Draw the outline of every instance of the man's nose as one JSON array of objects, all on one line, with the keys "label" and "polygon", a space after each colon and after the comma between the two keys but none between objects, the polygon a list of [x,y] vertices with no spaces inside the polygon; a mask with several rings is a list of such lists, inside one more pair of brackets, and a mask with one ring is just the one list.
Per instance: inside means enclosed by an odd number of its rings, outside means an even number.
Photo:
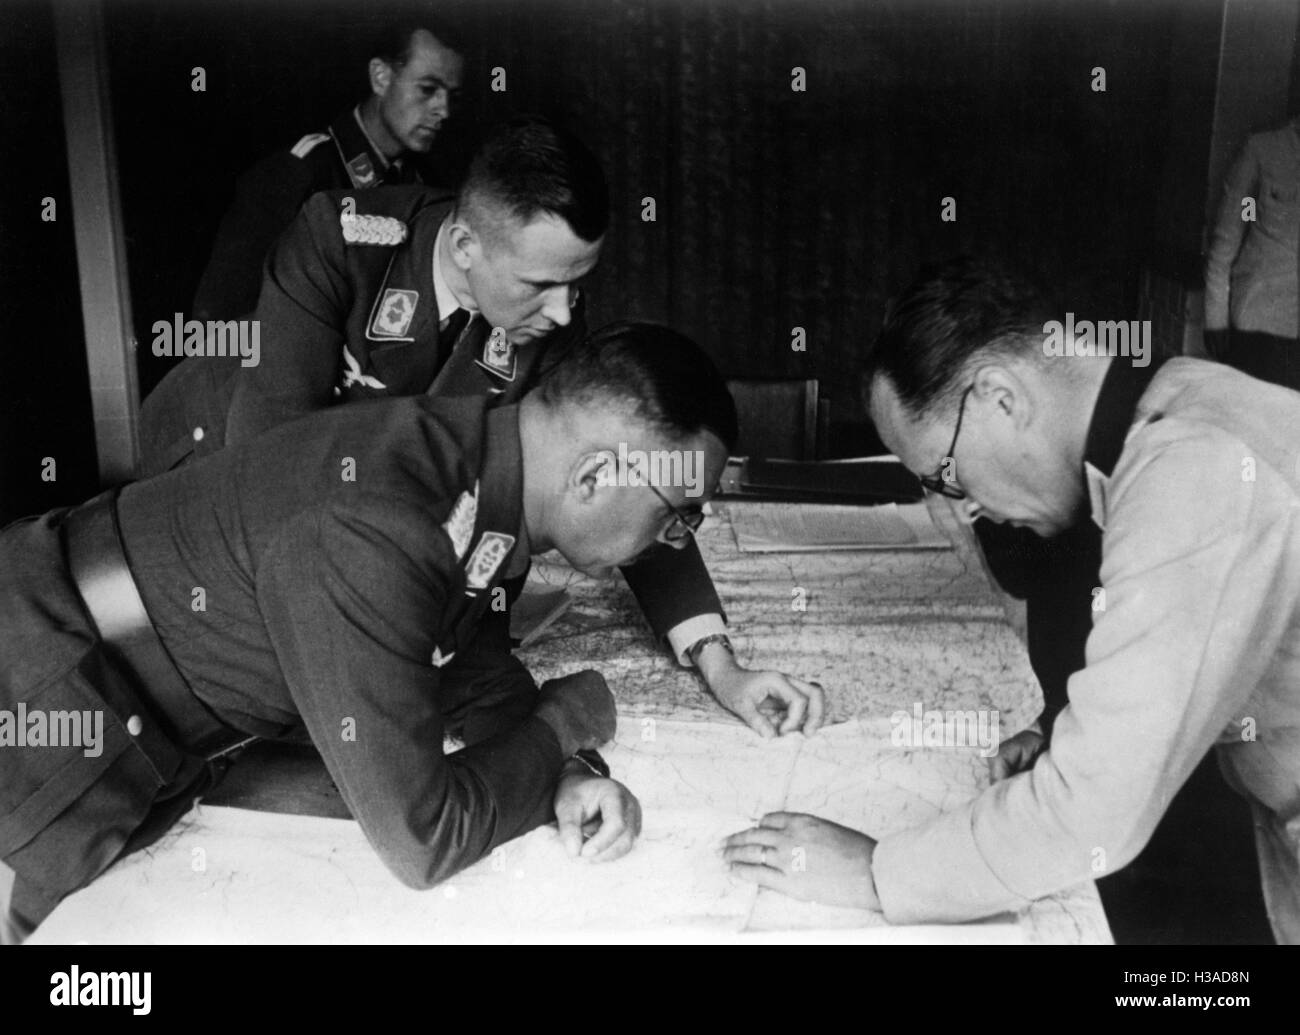
[{"label": "man's nose", "polygon": [[434,94],[430,101],[430,112],[437,115],[446,118],[450,111],[450,95],[448,91],[439,88]]},{"label": "man's nose", "polygon": [[575,289],[568,285],[563,285],[548,291],[541,314],[558,326],[567,326],[571,321],[572,306],[571,302]]},{"label": "man's nose", "polygon": [[684,549],[688,544],[691,537],[687,536],[677,539],[672,539],[668,538],[668,533],[672,530],[676,523],[675,521],[667,524],[657,533],[656,538],[657,543],[666,545],[674,549],[679,550]]}]

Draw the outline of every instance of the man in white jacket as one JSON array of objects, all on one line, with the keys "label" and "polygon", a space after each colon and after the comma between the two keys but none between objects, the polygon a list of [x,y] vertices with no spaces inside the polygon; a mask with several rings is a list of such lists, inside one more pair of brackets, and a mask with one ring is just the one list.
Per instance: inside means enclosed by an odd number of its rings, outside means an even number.
[{"label": "man in white jacket", "polygon": [[886,445],[934,490],[964,500],[986,516],[1050,536],[1089,518],[1103,531],[1101,579],[1084,669],[1074,674],[1049,747],[1030,769],[996,783],[969,803],[920,826],[879,839],[812,817],[777,813],[730,839],[725,855],[737,873],[784,892],[817,901],[881,909],[891,923],[958,922],[1002,912],[1124,867],[1140,852],[1176,792],[1212,745],[1229,782],[1253,803],[1265,903],[1277,939],[1300,943],[1300,395],[1201,359],[1179,358],[1141,368],[1124,356],[1048,355],[1044,324],[1055,316],[1033,291],[995,267],[958,259],[919,279],[898,301],[868,362],[871,414]]},{"label": "man in white jacket", "polygon": [[1300,320],[1300,122],[1299,116],[1280,129],[1251,136],[1227,173],[1216,219],[1210,231],[1205,266],[1205,325],[1207,350],[1217,358],[1265,380],[1300,389],[1300,353],[1296,352]]}]

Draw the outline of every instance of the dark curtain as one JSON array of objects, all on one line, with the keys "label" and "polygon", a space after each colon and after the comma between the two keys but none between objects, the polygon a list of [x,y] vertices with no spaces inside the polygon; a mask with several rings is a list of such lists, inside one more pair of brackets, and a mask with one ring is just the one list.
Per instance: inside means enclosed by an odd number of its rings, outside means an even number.
[{"label": "dark curtain", "polygon": [[[968,250],[1003,255],[1035,274],[1074,311],[1096,318],[1136,318],[1136,285],[1148,243],[1157,178],[1166,144],[1171,3],[1115,4],[1098,0],[1006,0],[978,3],[888,0],[446,0],[437,10],[464,31],[470,64],[459,130],[446,132],[445,148],[465,150],[478,124],[519,111],[539,111],[564,120],[584,135],[606,160],[614,199],[614,223],[589,297],[595,321],[634,317],[666,321],[702,341],[731,377],[820,377],[837,419],[861,419],[855,372],[892,296],[924,261]],[[164,5],[133,2],[119,9],[115,98],[130,146],[122,147],[139,326],[186,306],[235,175],[264,152],[319,127],[365,88],[363,29],[384,6],[276,4]],[[159,91],[159,69],[187,84],[190,65],[210,67],[208,96]],[[793,327],[806,329],[807,352],[791,351]],[[956,223],[939,220],[944,197],[956,200]],[[488,89],[495,67],[506,70],[505,93]],[[806,92],[791,90],[795,67],[806,70]],[[1105,69],[1106,92],[1091,89],[1094,67]],[[643,198],[655,199],[656,220],[642,221]],[[159,183],[160,151],[169,172]]]},{"label": "dark curtain", "polygon": [[[597,320],[629,315],[666,321],[702,341],[732,377],[820,377],[839,418],[861,417],[855,371],[879,326],[888,300],[925,261],[969,250],[999,254],[1039,277],[1064,303],[1097,316],[1135,318],[1137,283],[1166,136],[1169,5],[1048,2],[951,3],[602,0],[598,3],[499,5],[500,28],[479,60],[509,69],[507,97],[486,97],[485,114],[530,107],[549,111],[581,128],[607,159],[615,201],[615,220],[592,298]],[[939,219],[944,196],[958,204],[955,224]],[[807,353],[790,349],[795,326],[807,330]],[[656,222],[641,219],[644,197],[656,200]],[[806,92],[791,90],[795,66],[806,71]],[[1094,66],[1105,69],[1106,92],[1092,90]]]}]

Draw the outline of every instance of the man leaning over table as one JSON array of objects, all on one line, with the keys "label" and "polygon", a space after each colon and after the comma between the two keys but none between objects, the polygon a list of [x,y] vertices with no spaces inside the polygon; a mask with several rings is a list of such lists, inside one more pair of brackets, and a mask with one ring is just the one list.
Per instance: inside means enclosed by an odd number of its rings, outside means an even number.
[{"label": "man leaning over table", "polygon": [[[927,271],[900,299],[868,360],[871,414],[884,441],[911,469],[961,492],[983,515],[1052,537],[1082,519],[1102,529],[1104,608],[1096,609],[1083,670],[1074,674],[1049,747],[1032,769],[996,783],[966,805],[881,840],[808,815],[774,814],[728,840],[724,855],[737,874],[806,900],[881,909],[891,923],[961,922],[1016,908],[1127,865],[1142,849],[1172,797],[1207,750],[1216,744],[1226,779],[1252,803],[1265,904],[1278,941],[1300,943],[1300,395],[1211,362],[1176,357],[1155,370],[1125,357],[1059,355],[1046,345],[1045,323],[1056,318],[1031,288],[995,266],[965,259]],[[791,848],[803,846],[806,869],[793,872]]]},{"label": "man leaning over table", "polygon": [[[594,333],[517,404],[488,408],[480,400],[416,398],[374,401],[318,413],[160,477],[13,525],[0,536],[0,860],[17,875],[10,903],[0,893],[0,929],[9,906],[10,936],[27,934],[63,897],[93,880],[117,859],[156,841],[219,775],[219,755],[248,738],[311,737],[353,816],[385,865],[407,886],[426,889],[485,856],[495,847],[555,818],[570,853],[590,862],[616,858],[631,848],[640,824],[639,805],[592,750],[615,735],[615,702],[599,673],[587,670],[537,685],[509,647],[507,615],[489,604],[532,554],[555,549],[580,571],[600,577],[659,543],[676,550],[688,545],[736,437],[735,410],[723,380],[699,347],[665,327],[624,323]],[[680,450],[698,457],[703,489],[638,481],[617,448]],[[64,730],[81,714],[98,716],[97,734],[51,737],[57,715]],[[458,753],[443,755],[445,731],[466,742]]]},{"label": "man leaning over table", "polygon": [[[597,157],[574,134],[543,119],[523,116],[493,129],[472,159],[466,180],[454,198],[415,186],[315,194],[270,252],[254,319],[260,329],[261,357],[256,365],[227,367],[222,377],[207,376],[212,357],[187,357],[147,398],[142,410],[143,475],[156,473],[249,439],[306,413],[368,398],[423,394],[479,398],[494,406],[515,402],[585,335],[584,305],[578,285],[597,264],[609,220],[608,188]],[[697,546],[692,541],[681,551],[660,548],[622,572],[658,639],[665,640],[680,663],[696,667],[716,699],[765,737],[799,731],[813,734],[823,721],[824,695],[820,686],[779,672],[747,669],[733,655],[722,605]]]}]

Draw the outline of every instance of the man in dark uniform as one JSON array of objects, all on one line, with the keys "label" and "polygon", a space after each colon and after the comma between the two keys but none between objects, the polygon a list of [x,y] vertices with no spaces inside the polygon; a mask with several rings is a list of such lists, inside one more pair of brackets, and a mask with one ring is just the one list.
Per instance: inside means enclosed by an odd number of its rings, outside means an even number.
[{"label": "man in dark uniform", "polygon": [[[639,806],[591,750],[614,734],[614,702],[599,673],[583,672],[538,687],[509,649],[506,614],[491,605],[503,580],[526,567],[528,555],[555,548],[582,572],[604,574],[659,542],[680,548],[690,539],[736,437],[735,409],[721,376],[698,347],[665,327],[620,323],[598,332],[518,404],[489,408],[479,400],[418,397],[331,409],[70,511],[60,510],[13,526],[0,536],[0,718],[0,832],[0,858],[17,873],[12,909],[18,927],[29,930],[61,897],[94,879],[117,858],[156,839],[207,785],[212,756],[249,737],[282,738],[306,730],[371,844],[398,878],[416,889],[438,883],[503,843],[555,817],[570,853],[597,861],[627,852],[639,829]],[[636,449],[682,450],[698,459],[705,489],[693,499],[687,487],[630,480],[619,444]],[[38,715],[100,712],[102,736],[94,753],[79,744],[13,743],[14,715],[27,733]],[[463,738],[464,750],[444,756],[444,732]]]},{"label": "man in dark uniform", "polygon": [[[544,121],[524,118],[499,128],[479,149],[456,199],[419,188],[383,188],[365,192],[335,191],[316,195],[270,253],[255,319],[260,330],[261,360],[257,366],[221,368],[230,372],[205,385],[189,372],[208,371],[214,359],[187,358],[148,398],[141,417],[146,476],[248,439],[293,418],[340,402],[425,392],[443,397],[476,397],[501,406],[515,401],[581,339],[585,324],[577,282],[595,266],[608,222],[608,194],[598,160],[576,137]],[[657,636],[667,639],[680,663],[697,666],[718,700],[765,736],[819,728],[824,708],[822,688],[777,672],[751,671],[737,664],[728,641],[722,607],[694,542],[682,551],[660,550],[623,572]]]},{"label": "man in dark uniform", "polygon": [[250,313],[256,304],[263,261],[272,243],[290,224],[305,201],[317,191],[340,188],[362,191],[376,186],[424,182],[429,173],[420,171],[420,158],[430,150],[461,86],[463,62],[443,26],[404,24],[389,27],[376,42],[369,64],[370,96],[339,114],[326,132],[307,134],[288,150],[275,153],[251,168],[239,181],[235,200],[221,224],[194,300],[194,319],[235,319]]}]

